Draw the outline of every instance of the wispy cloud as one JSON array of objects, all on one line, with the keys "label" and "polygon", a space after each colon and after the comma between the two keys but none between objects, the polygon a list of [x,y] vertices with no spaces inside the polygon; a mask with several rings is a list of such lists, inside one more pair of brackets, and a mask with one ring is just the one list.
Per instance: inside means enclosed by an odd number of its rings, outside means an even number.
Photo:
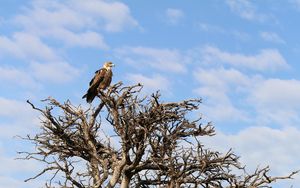
[{"label": "wispy cloud", "polygon": [[233,30],[232,33],[233,36],[237,39],[241,41],[249,41],[251,39],[251,35],[249,33],[241,31],[235,30]]},{"label": "wispy cloud", "polygon": [[290,4],[300,10],[300,0],[290,0],[287,2],[290,2]]},{"label": "wispy cloud", "polygon": [[116,32],[121,31],[125,28],[132,26],[133,27],[138,27],[139,25],[137,21],[131,15],[129,7],[125,4],[121,2],[113,1],[111,2],[107,1],[89,0],[91,1],[71,0],[67,3],[72,7],[74,7],[75,12],[80,12],[84,13],[81,15],[85,20],[89,20],[83,15],[86,15],[90,17],[89,19],[93,22],[99,23],[96,25],[100,25],[99,20],[104,22],[104,29],[109,32]]},{"label": "wispy cloud", "polygon": [[210,46],[206,46],[202,51],[203,55],[203,61],[208,64],[213,62],[216,63],[221,63],[228,64],[232,66],[242,68],[246,68],[259,71],[267,71],[271,70],[272,71],[288,67],[288,65],[286,61],[279,51],[275,49],[262,49],[258,54],[252,55],[248,55],[236,53],[231,53],[223,51],[215,47]]},{"label": "wispy cloud", "polygon": [[[0,187],[20,188],[37,187],[42,187],[44,186],[44,182],[34,181],[36,182],[26,182],[25,184],[23,179],[21,179],[13,178],[12,176],[4,175],[0,175]],[[24,165],[21,162],[20,166]],[[4,162],[3,160],[3,164],[5,164]],[[12,159],[13,160],[9,162],[11,162],[14,160]],[[6,160],[5,162],[7,162]]]},{"label": "wispy cloud", "polygon": [[[25,184],[24,180],[28,178],[32,175],[39,173],[39,171],[42,167],[42,165],[36,161],[32,160],[16,160],[16,156],[10,156],[9,154],[11,149],[7,144],[5,148],[1,148],[1,145],[0,148],[0,164],[2,168],[2,170],[0,173],[0,187],[22,188],[33,187],[42,187],[46,184],[41,179],[34,181],[26,182]],[[23,151],[26,146],[22,145],[22,146],[17,149],[19,149]],[[10,143],[14,142],[14,141],[10,139],[9,141]],[[10,129],[14,129],[16,127],[10,127]]]},{"label": "wispy cloud", "polygon": [[195,91],[198,95],[204,98],[204,106],[203,110],[207,117],[213,118],[215,120],[247,120],[248,118],[246,113],[242,109],[238,109],[232,101],[229,95],[233,93],[241,93],[240,88],[247,88],[250,83],[250,78],[237,70],[233,69],[216,68],[208,69],[199,68],[193,72],[194,76],[200,85]]},{"label": "wispy cloud", "polygon": [[[274,125],[281,127],[292,126],[296,125],[300,123],[299,113],[300,107],[300,101],[298,95],[300,92],[300,81],[296,80],[265,78],[260,74],[255,74],[243,73],[235,69],[228,69],[217,67],[219,68],[200,68],[194,71],[194,77],[199,82],[199,86],[194,90],[196,94],[204,98],[203,112],[206,116],[211,118],[215,121],[234,120],[244,121],[253,125],[267,126]],[[239,101],[236,100],[237,95]]]},{"label": "wispy cloud", "polygon": [[149,77],[141,74],[128,74],[127,77],[128,80],[134,84],[140,83],[143,84],[144,88],[146,91],[147,92],[155,92],[158,90],[160,90],[166,92],[170,92],[170,90],[171,82],[165,77],[161,75],[157,74],[150,76]]},{"label": "wispy cloud", "polygon": [[[258,53],[249,55],[247,54],[227,52],[215,47],[210,46],[206,46],[202,48],[196,48],[185,51],[144,47],[126,47],[117,49],[116,52],[122,60],[134,67],[147,69],[151,67],[157,71],[178,73],[187,71],[187,65],[194,64],[200,67],[192,71],[195,79],[199,83],[199,87],[194,90],[198,95],[204,98],[203,110],[207,117],[211,117],[214,120],[236,120],[250,122],[254,123],[258,122],[258,118],[251,118],[252,116],[248,111],[249,109],[254,110],[258,117],[262,117],[263,113],[256,106],[252,95],[259,90],[260,85],[268,79],[263,77],[263,72],[276,71],[289,67],[285,59],[277,49],[261,49]],[[156,77],[148,77],[144,75],[138,74],[129,76],[131,80],[142,81],[153,88],[167,87],[161,84],[169,81]],[[239,102],[235,101],[233,96],[239,96]],[[276,103],[275,99],[272,103]]]},{"label": "wispy cloud", "polygon": [[[26,13],[16,16],[15,22],[22,25],[29,30],[42,29],[57,28],[64,28],[70,30],[77,29],[85,29],[90,28],[99,29],[103,29],[109,32],[116,32],[121,31],[125,28],[131,26],[135,27],[138,26],[138,22],[132,17],[130,13],[130,9],[124,4],[120,2],[112,2],[93,0],[86,1],[74,0],[68,0],[63,2],[59,1],[50,1],[33,1],[32,7],[28,7]],[[43,21],[47,19],[47,22]]]},{"label": "wispy cloud", "polygon": [[258,115],[259,121],[265,123],[265,124],[270,123],[275,123],[278,125],[285,126],[292,125],[296,123],[300,123],[299,113],[300,107],[300,102],[298,94],[300,93],[300,81],[298,80],[269,79],[265,79],[263,82],[257,83],[253,90],[250,94],[248,98],[249,102],[253,104],[256,109]]},{"label": "wispy cloud", "polygon": [[30,151],[32,146],[25,144],[22,140],[16,138],[17,135],[22,136],[33,133],[38,131],[39,125],[38,113],[32,109],[30,105],[25,102],[25,100],[19,100],[13,99],[13,95],[11,98],[0,97],[0,118],[1,120],[0,125],[1,129],[0,136],[0,164],[2,169],[0,172],[0,187],[24,188],[29,187],[42,187],[45,183],[42,179],[26,183],[25,184],[24,180],[38,173],[42,168],[41,164],[34,160],[16,160],[17,157],[16,152],[19,151]]},{"label": "wispy cloud", "polygon": [[12,84],[15,86],[21,86],[24,88],[30,88],[35,89],[40,86],[39,85],[26,70],[19,69],[12,67],[1,67],[0,65],[0,79],[1,83]]},{"label": "wispy cloud", "polygon": [[[195,93],[204,98],[204,112],[206,116],[218,121],[227,120],[237,120],[255,124],[267,113],[272,114],[271,108],[268,108],[263,111],[258,106],[260,99],[264,94],[264,92],[260,92],[260,88],[269,88],[262,86],[269,79],[264,77],[263,73],[272,71],[272,73],[290,67],[278,50],[274,49],[261,49],[258,53],[254,54],[231,53],[212,46],[205,46],[202,48],[196,48],[185,51],[144,47],[127,47],[116,49],[115,51],[118,57],[137,70],[146,70],[150,68],[161,73],[182,73],[187,72],[188,65],[198,65],[192,72],[196,82],[200,85],[194,89]],[[162,78],[158,75],[149,77],[149,76],[138,74],[133,74],[127,77],[137,82],[144,82],[151,88],[157,89],[169,87],[169,81]],[[298,115],[291,106],[287,105],[291,108],[285,110],[294,114],[281,119],[291,120]],[[263,124],[266,125],[272,122],[277,124],[279,120],[269,118],[272,120]],[[277,104],[277,99],[269,97],[272,104]],[[235,96],[239,96],[239,101],[235,101]],[[258,116],[253,118],[253,112]],[[282,89],[288,92],[288,89]],[[280,81],[285,82],[285,80]]]},{"label": "wispy cloud", "polygon": [[[204,113],[214,120],[238,120],[243,121],[248,124],[257,125],[264,125],[291,126],[300,123],[299,110],[300,102],[297,97],[297,93],[300,93],[300,80],[279,79],[269,78],[265,76],[264,72],[271,70],[275,73],[277,71],[281,71],[289,66],[283,56],[276,49],[262,49],[259,53],[252,55],[247,55],[239,53],[230,53],[215,47],[207,46],[203,48],[196,49],[191,61],[199,62],[199,68],[193,71],[194,77],[199,84],[194,91],[200,96],[204,98]],[[235,101],[237,97],[240,101]]]},{"label": "wispy cloud", "polygon": [[[207,138],[203,138],[204,145],[208,145],[214,149],[224,152],[228,151],[230,147],[241,156],[241,161],[243,164],[247,164],[246,169],[253,171],[259,166],[262,167],[267,166],[271,166],[273,175],[279,176],[287,175],[290,171],[298,169],[298,158],[300,157],[300,153],[298,149],[298,144],[300,140],[300,130],[294,127],[287,127],[280,129],[274,129],[267,127],[254,127],[252,126],[241,131],[235,134],[226,134],[219,131],[216,136]],[[285,187],[287,182],[284,182]]]},{"label": "wispy cloud", "polygon": [[54,62],[42,63],[34,62],[30,63],[30,67],[32,72],[32,75],[37,79],[41,81],[49,81],[57,83],[64,83],[68,82],[72,80],[79,75],[80,72],[79,69],[72,66],[68,63],[67,62],[57,61],[58,62]]},{"label": "wispy cloud", "polygon": [[216,25],[211,24],[203,22],[197,22],[196,24],[195,22],[195,27],[200,29],[201,31],[208,32],[220,33],[224,33],[226,31],[223,28]]},{"label": "wispy cloud", "polygon": [[138,22],[130,15],[130,9],[124,4],[120,2],[111,2],[92,0],[87,1],[69,0],[63,2],[59,1],[52,1],[36,0],[31,3],[31,6],[26,7],[19,15],[15,16],[13,20],[14,24],[21,26],[23,29],[22,33],[29,33],[40,38],[50,38],[55,39],[66,44],[67,47],[90,47],[102,49],[108,49],[108,45],[100,32],[119,32],[128,27],[138,27]]},{"label": "wispy cloud", "polygon": [[263,40],[270,42],[276,43],[280,43],[284,44],[286,42],[279,36],[277,36],[279,35],[273,32],[260,32],[260,35]]},{"label": "wispy cloud", "polygon": [[145,47],[125,47],[121,48],[115,49],[115,53],[116,53],[118,57],[127,63],[139,68],[143,67],[146,69],[150,68],[148,67],[154,68],[161,71],[177,73],[185,73],[187,70],[185,66],[186,60],[184,56],[182,56],[181,52],[177,50],[168,49],[164,49]]},{"label": "wispy cloud", "polygon": [[239,71],[235,69],[231,68],[230,69],[220,68],[212,68],[206,69],[200,68],[196,70],[195,69],[194,74],[195,78],[201,83],[212,87],[216,89],[224,91],[224,92],[231,91],[231,86],[240,85],[248,85],[250,80],[250,78]]},{"label": "wispy cloud", "polygon": [[39,121],[37,118],[37,113],[32,110],[30,106],[26,103],[25,99],[23,100],[19,100],[2,97],[0,97],[0,116],[3,121],[0,122],[1,131],[0,134],[0,141],[4,138],[11,139],[15,136],[17,135],[21,135],[28,134],[33,132],[32,128],[36,126]]},{"label": "wispy cloud", "polygon": [[[30,109],[28,105],[28,108],[26,108],[26,103],[17,100],[9,99],[1,97],[0,98],[0,116],[4,117],[8,117],[12,118],[16,117],[17,114],[19,118],[23,117],[22,114],[19,114],[20,111],[23,111],[26,118],[27,114],[28,115],[27,111]],[[26,112],[26,116],[25,114]]]},{"label": "wispy cloud", "polygon": [[184,12],[182,10],[173,8],[168,8],[165,12],[165,13],[167,20],[168,23],[176,25],[177,24],[182,20],[184,16]]},{"label": "wispy cloud", "polygon": [[203,22],[196,22],[194,25],[195,28],[200,30],[200,31],[212,34],[220,35],[226,35],[232,37],[233,37],[240,40],[241,41],[247,41],[251,38],[250,34],[249,34],[246,32],[238,30],[227,28],[222,27],[217,25],[212,24]]},{"label": "wispy cloud", "polygon": [[254,101],[257,101],[257,105],[258,104],[262,107],[267,105],[271,108],[282,109],[289,107],[300,109],[300,100],[299,96],[300,90],[300,81],[298,80],[292,80],[272,79],[267,79],[255,88],[256,92],[253,92]]},{"label": "wispy cloud", "polygon": [[29,76],[17,71],[13,66],[11,70],[0,68],[5,74],[1,76],[1,80],[9,80],[14,83],[14,76],[20,76],[25,79],[17,83],[24,85],[25,82],[32,85],[35,79],[39,81],[50,81],[58,83],[64,83],[73,79],[79,73],[78,69],[71,64],[67,62],[63,56],[65,47],[88,47],[108,50],[109,46],[100,32],[120,32],[129,27],[138,27],[138,23],[131,15],[128,6],[120,2],[111,2],[92,0],[84,2],[78,0],[54,1],[35,0],[26,6],[15,16],[11,19],[7,19],[7,24],[14,24],[20,28],[17,32],[8,33],[5,35],[0,35],[0,57],[4,57],[19,58],[28,65],[27,69],[30,73]]},{"label": "wispy cloud", "polygon": [[40,38],[35,36],[31,34],[19,32],[14,34],[11,38],[4,36],[0,36],[0,56],[8,56],[21,59],[26,63],[31,62],[44,62],[43,64],[33,63],[28,67],[26,68],[27,73],[18,69],[13,67],[13,65],[9,65],[0,67],[1,74],[0,79],[26,87],[27,89],[35,87],[39,85],[39,79],[35,80],[34,78],[48,78],[47,81],[52,80],[56,81],[61,80],[56,83],[64,83],[71,80],[72,76],[78,74],[79,70],[66,62],[62,63],[63,59],[54,49],[42,42]]},{"label": "wispy cloud", "polygon": [[4,56],[5,55],[9,55],[20,58],[28,60],[55,60],[59,59],[54,50],[49,47],[49,46],[45,44],[37,37],[33,35],[28,33],[18,32],[19,33],[14,33],[12,37],[11,38],[4,36],[0,36],[0,55]]},{"label": "wispy cloud", "polygon": [[64,43],[66,47],[75,47],[73,46],[80,47],[88,47],[101,49],[106,50],[110,47],[106,43],[102,35],[98,33],[93,31],[89,31],[81,32],[76,33],[66,29],[60,28],[53,28],[49,30],[48,30],[43,34],[45,34],[58,40]]},{"label": "wispy cloud", "polygon": [[239,15],[241,18],[252,21],[258,21],[263,22],[269,19],[270,17],[269,15],[262,13],[258,12],[254,4],[249,0],[225,0],[226,3],[232,11]]}]

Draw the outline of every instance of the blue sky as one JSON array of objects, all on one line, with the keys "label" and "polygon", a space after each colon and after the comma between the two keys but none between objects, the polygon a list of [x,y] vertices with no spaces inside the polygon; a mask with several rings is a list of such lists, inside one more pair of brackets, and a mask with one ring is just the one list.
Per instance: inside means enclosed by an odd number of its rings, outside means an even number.
[{"label": "blue sky", "polygon": [[[203,104],[199,112],[205,121],[212,121],[217,131],[217,136],[203,140],[209,147],[223,151],[233,148],[235,152],[242,156],[241,161],[247,165],[250,170],[258,166],[270,165],[274,175],[284,175],[293,170],[300,169],[300,110],[300,43],[299,34],[300,0],[257,1],[244,0],[174,1],[143,1],[139,0],[113,1],[90,0],[86,1],[72,0],[59,1],[53,0],[36,0],[30,1],[12,0],[1,1],[0,12],[0,164],[0,187],[36,187],[43,182],[42,178],[29,184],[22,181],[42,167],[36,162],[15,161],[16,151],[32,147],[14,138],[15,135],[23,135],[36,132],[39,126],[38,114],[32,111],[25,101],[29,99],[39,106],[44,106],[39,100],[51,96],[63,101],[69,99],[76,104],[86,103],[81,98],[87,88],[88,83],[95,71],[101,67],[104,61],[113,61],[115,65],[113,82],[122,81],[127,84],[144,83],[144,95],[160,89],[164,101],[176,101],[188,98],[203,98]],[[292,181],[285,181],[274,186],[287,187],[293,184],[295,188],[300,186],[300,177],[298,176]]]}]

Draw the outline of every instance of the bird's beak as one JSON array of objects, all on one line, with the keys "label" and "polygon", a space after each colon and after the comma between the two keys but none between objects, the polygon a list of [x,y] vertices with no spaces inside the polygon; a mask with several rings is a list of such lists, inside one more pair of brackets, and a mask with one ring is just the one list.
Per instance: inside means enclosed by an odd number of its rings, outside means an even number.
[{"label": "bird's beak", "polygon": [[115,67],[115,64],[111,64],[112,67]]}]

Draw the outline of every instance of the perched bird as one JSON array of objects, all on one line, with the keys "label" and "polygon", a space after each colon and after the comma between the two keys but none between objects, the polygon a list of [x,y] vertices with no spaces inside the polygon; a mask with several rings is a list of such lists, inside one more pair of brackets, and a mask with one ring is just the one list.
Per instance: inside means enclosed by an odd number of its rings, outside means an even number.
[{"label": "perched bird", "polygon": [[86,98],[87,103],[91,103],[97,95],[100,89],[101,90],[105,90],[110,84],[112,80],[112,74],[113,76],[112,70],[111,70],[113,66],[116,66],[111,62],[105,62],[103,66],[104,67],[100,69],[95,72],[95,76],[92,79],[89,84],[89,88],[87,92],[82,98]]}]

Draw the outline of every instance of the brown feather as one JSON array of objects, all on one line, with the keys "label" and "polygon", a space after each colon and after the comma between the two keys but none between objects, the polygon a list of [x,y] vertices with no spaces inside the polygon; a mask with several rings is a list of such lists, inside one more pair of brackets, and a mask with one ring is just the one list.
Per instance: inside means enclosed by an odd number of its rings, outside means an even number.
[{"label": "brown feather", "polygon": [[91,103],[97,95],[98,94],[98,90],[103,90],[107,88],[110,84],[112,79],[112,71],[104,68],[101,69],[95,72],[95,75],[92,80],[91,80],[89,84],[90,86],[87,92],[82,98],[86,98],[86,101],[89,103]]}]

